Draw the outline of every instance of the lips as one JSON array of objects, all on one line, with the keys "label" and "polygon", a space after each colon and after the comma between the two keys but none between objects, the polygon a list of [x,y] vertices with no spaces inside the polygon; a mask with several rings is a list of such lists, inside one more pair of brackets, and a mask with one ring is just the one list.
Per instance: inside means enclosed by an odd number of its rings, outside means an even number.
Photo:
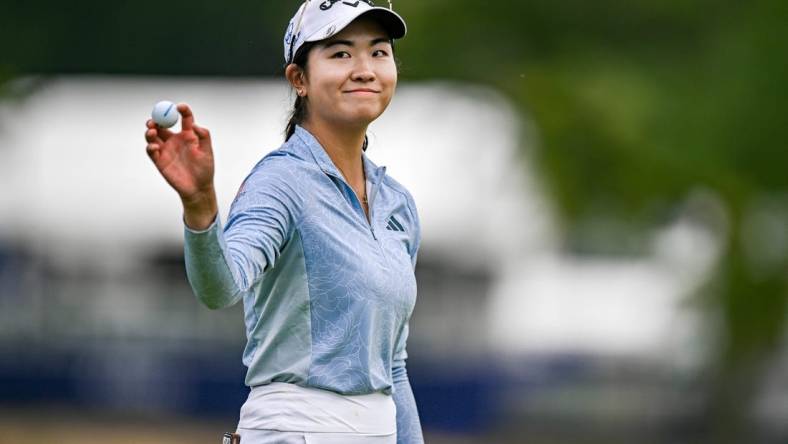
[{"label": "lips", "polygon": [[360,88],[358,89],[357,89],[346,91],[346,93],[378,93],[380,92],[372,89],[364,88]]}]

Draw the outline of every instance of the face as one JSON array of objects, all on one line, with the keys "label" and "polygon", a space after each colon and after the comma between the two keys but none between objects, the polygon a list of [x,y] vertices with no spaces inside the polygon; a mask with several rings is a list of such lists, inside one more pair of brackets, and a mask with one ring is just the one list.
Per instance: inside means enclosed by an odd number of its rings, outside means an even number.
[{"label": "face", "polygon": [[309,120],[318,119],[329,124],[354,127],[364,127],[381,115],[391,101],[397,82],[397,70],[389,37],[382,26],[372,19],[361,17],[353,22],[336,35],[319,43],[309,52],[306,75],[296,76],[293,82],[297,89],[302,88],[308,101]]}]

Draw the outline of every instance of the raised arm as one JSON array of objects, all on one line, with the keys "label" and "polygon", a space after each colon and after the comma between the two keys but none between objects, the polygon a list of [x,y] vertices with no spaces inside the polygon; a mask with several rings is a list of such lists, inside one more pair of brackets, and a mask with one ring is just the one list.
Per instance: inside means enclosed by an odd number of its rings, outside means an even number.
[{"label": "raised arm", "polygon": [[301,202],[286,169],[278,167],[276,159],[269,156],[258,165],[246,180],[231,206],[226,228],[222,229],[219,216],[206,230],[195,230],[185,227],[185,255],[187,274],[195,294],[208,308],[220,308],[234,304],[262,278],[267,269],[274,266],[295,228]]},{"label": "raised arm", "polygon": [[293,227],[294,199],[295,195],[284,172],[275,167],[264,170],[259,165],[249,177],[233,203],[226,229],[222,228],[213,184],[214,164],[209,131],[196,125],[191,111],[187,105],[179,104],[178,109],[182,116],[182,131],[177,133],[157,127],[151,120],[146,123],[147,152],[161,174],[180,196],[183,206],[185,245],[184,252],[188,279],[197,298],[208,307],[214,309],[233,305],[261,278],[265,270],[274,264]]}]

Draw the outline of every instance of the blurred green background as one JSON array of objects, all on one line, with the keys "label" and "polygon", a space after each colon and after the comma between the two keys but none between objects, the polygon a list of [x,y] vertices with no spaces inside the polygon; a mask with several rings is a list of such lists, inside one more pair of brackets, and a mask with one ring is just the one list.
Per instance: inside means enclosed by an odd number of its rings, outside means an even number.
[{"label": "blurred green background", "polygon": [[[723,239],[723,252],[703,290],[686,302],[704,307],[714,328],[716,348],[698,379],[704,388],[703,407],[687,427],[695,438],[718,442],[749,442],[748,412],[762,380],[784,345],[788,274],[788,113],[783,112],[788,94],[788,2],[779,0],[727,1],[646,0],[627,2],[608,0],[523,1],[399,0],[393,6],[408,21],[408,36],[395,47],[401,63],[401,81],[448,79],[492,86],[513,102],[526,125],[535,125],[536,145],[523,153],[534,165],[560,215],[562,248],[576,254],[635,258],[646,250],[652,231],[686,210]],[[283,75],[281,35],[298,2],[190,2],[176,0],[167,2],[4,2],[0,15],[0,85],[18,77],[72,74],[271,77]],[[710,197],[697,205],[697,195]]]}]

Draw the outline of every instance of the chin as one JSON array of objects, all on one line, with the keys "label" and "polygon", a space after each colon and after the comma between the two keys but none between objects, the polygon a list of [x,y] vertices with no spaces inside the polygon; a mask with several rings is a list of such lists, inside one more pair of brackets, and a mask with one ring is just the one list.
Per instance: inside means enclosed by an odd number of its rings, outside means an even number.
[{"label": "chin", "polygon": [[349,124],[353,126],[362,126],[367,125],[374,121],[383,113],[384,109],[377,108],[373,109],[357,109],[344,115],[346,116],[342,119],[345,124]]}]

